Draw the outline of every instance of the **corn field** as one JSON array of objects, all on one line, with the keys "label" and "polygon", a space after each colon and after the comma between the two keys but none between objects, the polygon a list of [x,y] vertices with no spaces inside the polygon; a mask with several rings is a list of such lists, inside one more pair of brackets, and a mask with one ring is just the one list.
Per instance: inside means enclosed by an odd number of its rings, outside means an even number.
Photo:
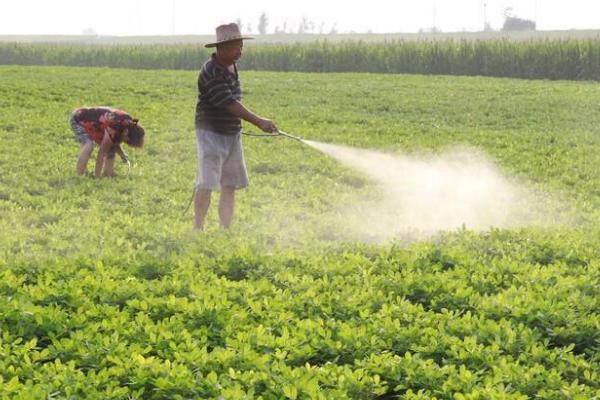
[{"label": "corn field", "polygon": [[[370,42],[363,41],[296,43],[256,45],[247,48],[240,64],[244,69],[282,71],[323,72],[359,72],[464,75],[476,75],[533,79],[600,80],[600,39],[535,40],[522,42],[500,39],[489,40],[404,41]],[[0,64],[11,65],[44,65],[99,66],[140,69],[168,69],[197,70],[212,51],[199,45],[92,45],[1,43],[0,48]]]}]

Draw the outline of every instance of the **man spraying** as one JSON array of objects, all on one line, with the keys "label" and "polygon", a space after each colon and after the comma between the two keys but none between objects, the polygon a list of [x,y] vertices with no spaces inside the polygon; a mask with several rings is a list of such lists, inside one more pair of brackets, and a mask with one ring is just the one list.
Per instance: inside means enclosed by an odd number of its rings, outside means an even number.
[{"label": "man spraying", "polygon": [[206,215],[210,204],[212,190],[220,191],[219,212],[220,226],[229,229],[233,216],[236,190],[247,187],[249,183],[241,141],[241,119],[253,124],[265,132],[276,134],[279,130],[272,121],[258,116],[243,105],[241,101],[241,89],[236,63],[242,56],[243,40],[253,38],[244,36],[243,37],[237,24],[232,23],[216,27],[216,42],[204,45],[209,48],[216,47],[216,51],[202,66],[198,80],[199,94],[196,109],[196,129],[199,163],[194,201],[195,207],[195,230],[203,230]]}]

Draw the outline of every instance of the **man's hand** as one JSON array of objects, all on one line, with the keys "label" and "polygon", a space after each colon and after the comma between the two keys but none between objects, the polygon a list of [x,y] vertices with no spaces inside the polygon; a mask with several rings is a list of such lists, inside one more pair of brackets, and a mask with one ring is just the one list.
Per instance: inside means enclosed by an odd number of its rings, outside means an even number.
[{"label": "man's hand", "polygon": [[274,122],[268,119],[264,119],[262,118],[258,120],[257,126],[264,132],[276,134],[279,131],[277,127]]}]

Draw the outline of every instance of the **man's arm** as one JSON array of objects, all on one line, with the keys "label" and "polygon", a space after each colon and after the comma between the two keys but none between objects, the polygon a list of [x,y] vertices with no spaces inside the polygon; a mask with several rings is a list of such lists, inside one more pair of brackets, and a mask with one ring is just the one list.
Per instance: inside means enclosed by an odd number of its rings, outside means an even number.
[{"label": "man's arm", "polygon": [[256,126],[265,132],[270,133],[277,133],[278,129],[276,125],[271,120],[262,118],[258,116],[245,107],[241,102],[237,101],[233,101],[226,105],[225,107],[229,112],[237,117],[242,119]]},{"label": "man's arm", "polygon": [[106,130],[98,152],[96,160],[95,171],[94,175],[96,178],[100,178],[109,152],[113,145],[113,143],[107,131]]}]

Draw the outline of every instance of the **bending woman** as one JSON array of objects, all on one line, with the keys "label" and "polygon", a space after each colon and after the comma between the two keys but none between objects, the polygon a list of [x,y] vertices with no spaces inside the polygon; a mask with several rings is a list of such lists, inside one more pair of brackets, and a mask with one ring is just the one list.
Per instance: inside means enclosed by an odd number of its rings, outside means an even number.
[{"label": "bending woman", "polygon": [[108,107],[98,107],[88,108],[82,107],[73,111],[69,120],[70,125],[81,147],[76,169],[78,175],[84,174],[95,143],[99,145],[94,174],[96,178],[113,175],[114,159],[117,152],[125,163],[130,163],[127,155],[122,149],[120,144],[124,142],[133,147],[143,147],[145,130],[138,124],[138,120],[133,118],[125,111]]}]

